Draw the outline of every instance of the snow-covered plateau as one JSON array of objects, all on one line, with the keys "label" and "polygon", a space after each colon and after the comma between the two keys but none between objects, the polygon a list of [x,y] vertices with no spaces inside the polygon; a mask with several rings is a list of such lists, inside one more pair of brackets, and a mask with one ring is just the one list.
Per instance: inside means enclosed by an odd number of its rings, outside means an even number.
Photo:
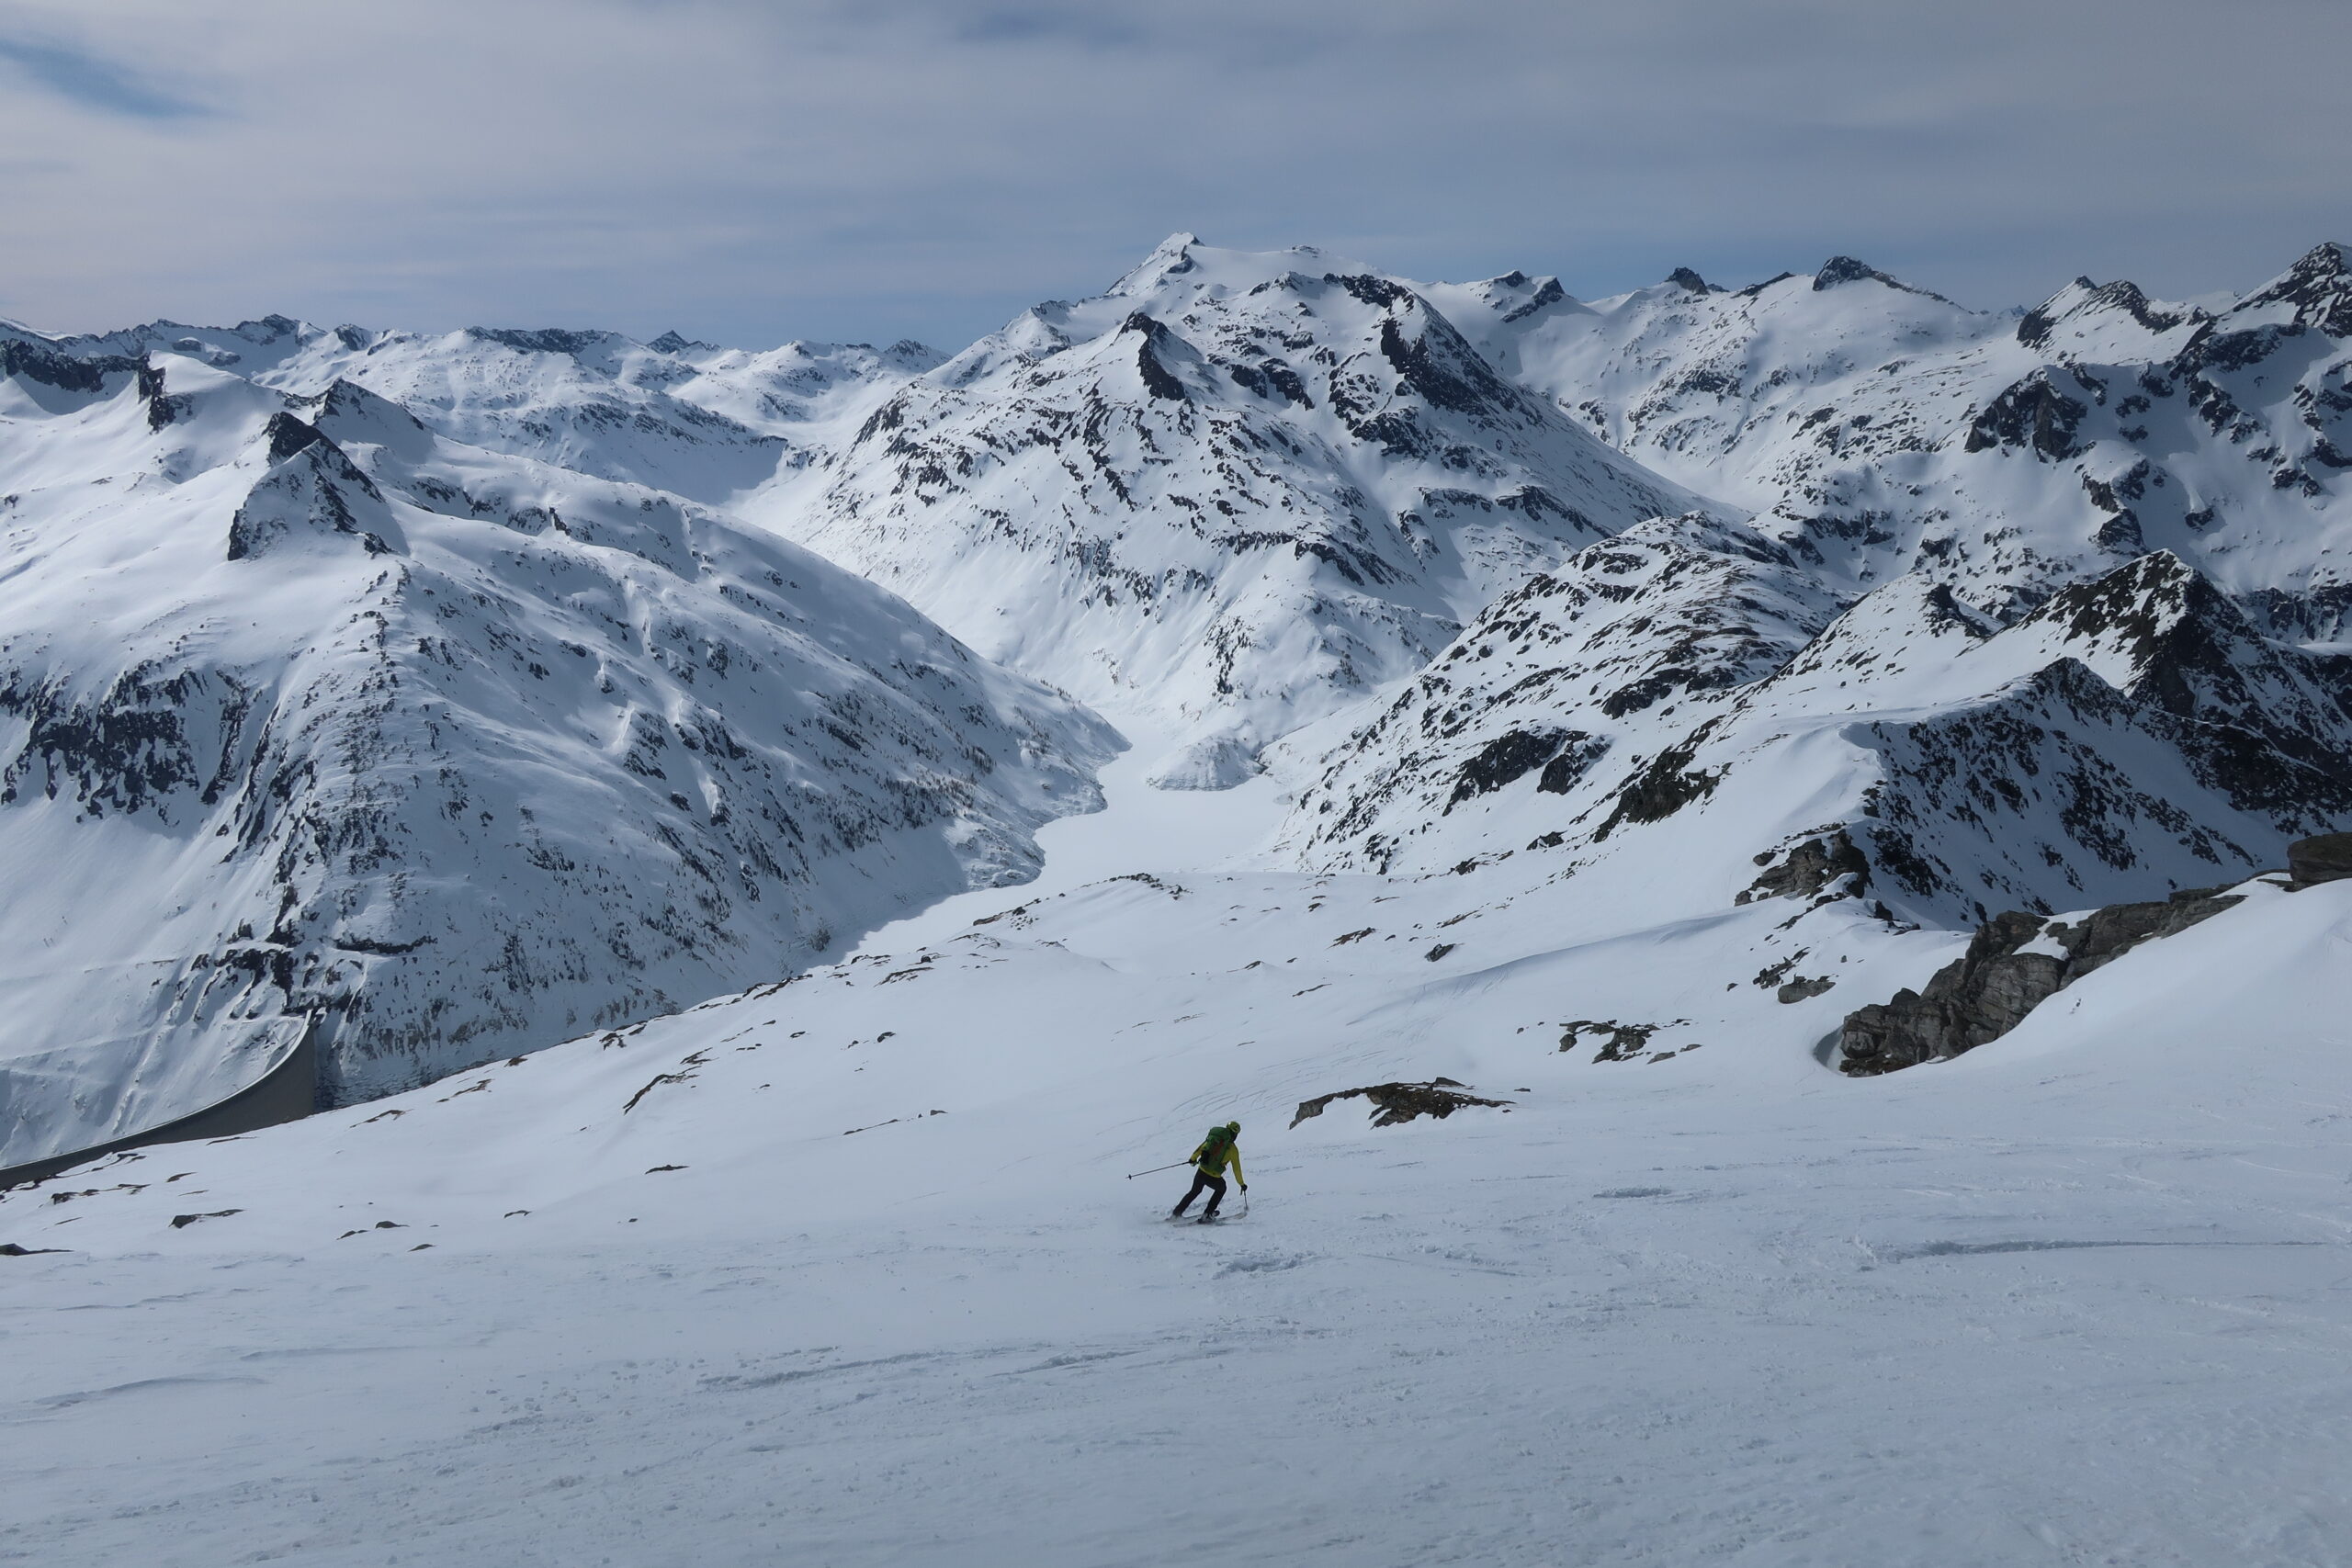
[{"label": "snow-covered plateau", "polygon": [[[1176,236],[1097,299],[1043,304],[963,353],[800,344],[763,354],[568,330],[409,334],[285,321],[63,338],[0,327],[0,1163],[33,1170],[0,1193],[10,1562],[859,1564],[2352,1564],[2352,651],[2342,549],[2352,547],[2352,262],[2329,244],[2241,298],[2176,306],[2083,279],[2030,312],[1977,313],[1847,258],[1735,292],[1695,276],[1590,302],[1540,276],[1421,284],[1309,250],[1252,255]],[[1203,1129],[1236,1120],[1246,1180],[1210,1226],[1169,1221]],[[266,1127],[200,1120],[290,1074],[316,1112]]]}]

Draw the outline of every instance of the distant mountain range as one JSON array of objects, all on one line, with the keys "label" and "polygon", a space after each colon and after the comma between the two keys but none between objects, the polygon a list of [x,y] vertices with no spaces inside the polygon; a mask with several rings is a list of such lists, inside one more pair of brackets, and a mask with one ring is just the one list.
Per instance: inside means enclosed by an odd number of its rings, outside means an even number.
[{"label": "distant mountain range", "polygon": [[285,320],[61,338],[0,325],[0,840],[11,1031],[0,1059],[0,1168],[132,1135],[236,1095],[307,1049],[320,1103],[346,1103],[790,974],[944,894],[1028,876],[1040,824],[1098,804],[1093,773],[1134,734],[1163,788],[1227,789],[1271,770],[1291,799],[1270,863],[1319,874],[1472,876],[1511,861],[1510,886],[1641,887],[1626,929],[1770,899],[1838,902],[1891,932],[2151,897],[2280,864],[2288,840],[2351,825],[2352,263],[2329,244],[2226,306],[2172,304],[2084,278],[2024,314],[1975,312],[1849,259],[1731,291],[1688,272],[1620,298],[1581,301],[1548,276],[1418,284],[1316,251],[1238,254],[1176,235],[1097,299],[1039,305],[962,353],[796,344],[765,354],[571,331],[373,332]]}]

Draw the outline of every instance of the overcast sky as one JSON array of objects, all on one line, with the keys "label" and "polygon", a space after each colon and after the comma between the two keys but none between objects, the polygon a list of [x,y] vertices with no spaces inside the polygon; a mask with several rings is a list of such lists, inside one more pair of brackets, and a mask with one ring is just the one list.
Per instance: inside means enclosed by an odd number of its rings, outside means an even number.
[{"label": "overcast sky", "polygon": [[163,317],[214,322],[271,312],[382,326],[593,325],[762,345],[795,337],[963,344],[1035,299],[1095,292],[1172,230],[1245,248],[1312,243],[1415,277],[1552,272],[1585,298],[1655,281],[1679,264],[1735,285],[1844,252],[1974,305],[2031,303],[2079,272],[2176,296],[2254,285],[2323,238],[2352,239],[2352,161],[2345,139],[2352,6],[2346,0],[0,0],[0,313],[56,332]]}]

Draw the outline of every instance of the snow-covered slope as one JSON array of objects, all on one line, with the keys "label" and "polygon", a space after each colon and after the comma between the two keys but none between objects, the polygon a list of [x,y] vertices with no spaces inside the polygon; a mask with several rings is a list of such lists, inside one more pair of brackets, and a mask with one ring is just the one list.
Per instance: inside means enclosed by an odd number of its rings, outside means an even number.
[{"label": "snow-covered slope", "polygon": [[1857,590],[1915,570],[2006,616],[2022,612],[2066,583],[2154,548],[2176,553],[2290,637],[2335,640],[2351,594],[2342,564],[2352,544],[2342,477],[2352,445],[2352,266],[2342,245],[2322,244],[2281,276],[2218,311],[2152,300],[2132,284],[2077,281],[2021,318],[1973,312],[1849,260],[1730,293],[1684,272],[1670,283],[1586,305],[1548,281],[1512,277],[1431,292],[1498,369],[1549,394],[1609,441],[1670,478],[1752,512],[1831,580]]},{"label": "snow-covered slope", "polygon": [[63,358],[18,345],[0,391],[0,850],[13,880],[0,914],[10,1028],[0,1066],[0,1166],[42,1157],[172,1120],[257,1080],[307,1034],[319,1055],[322,1100],[344,1103],[791,970],[915,903],[1033,870],[1032,827],[1094,801],[1091,769],[1118,743],[1092,716],[974,656],[886,592],[683,498],[457,444],[347,381],[303,403],[190,357]]},{"label": "snow-covered slope", "polygon": [[1433,870],[1514,854],[1550,858],[1564,879],[1617,862],[1700,901],[1831,886],[1898,918],[1963,924],[2007,907],[2049,910],[2163,895],[2282,864],[2290,840],[2352,825],[2352,664],[2269,641],[2211,583],[2167,553],[2149,556],[2064,590],[2019,624],[2002,630],[1921,575],[1896,579],[1843,612],[1789,551],[1736,530],[1661,523],[1599,547],[1503,599],[1370,721],[1322,755],[1284,833],[1291,853],[1316,869]]},{"label": "snow-covered slope", "polygon": [[1215,750],[1248,750],[1419,668],[1493,596],[1597,537],[1702,503],[1600,444],[1544,400],[1493,372],[1430,302],[1407,284],[1308,249],[1264,254],[1217,250],[1179,234],[1101,298],[1044,304],[903,389],[875,412],[819,488],[786,485],[758,516],[898,591],[982,651],[1101,705],[1146,712],[1204,738],[1203,752],[1174,764],[1185,777],[1221,776]]},{"label": "snow-covered slope", "polygon": [[[1924,979],[1956,940],[1776,902],[1660,923],[1489,867],[1466,879],[1161,874],[1002,908],[978,924],[400,1097],[220,1145],[158,1149],[0,1199],[0,1236],[36,1254],[0,1260],[11,1324],[14,1539],[23,1551],[194,1564],[252,1552],[317,1563],[528,1561],[1136,1563],[1685,1562],[2335,1563],[2340,1536],[2342,1273],[2340,1012],[2328,975],[2352,923],[2351,883],[2287,895],[2257,883],[2218,919],[2119,959],[2008,1037],[1949,1065],[1860,1081],[1822,1073],[1807,1048],[1848,998]],[[1207,1122],[1241,1122],[1248,1216],[1212,1229],[1165,1224],[1182,1174],[1122,1178],[1182,1157]],[[1300,1102],[1350,1088],[1445,1076],[1507,1105],[1376,1128],[1354,1100],[1295,1122]],[[1784,1006],[1767,985],[1792,971],[1837,989]]]},{"label": "snow-covered slope", "polygon": [[[1988,909],[2138,898],[2274,863],[2286,839],[2346,820],[2347,679],[2336,657],[2269,640],[2334,637],[2351,281],[2337,246],[2212,310],[2078,283],[2021,318],[1973,312],[1846,259],[1732,294],[1693,276],[1587,305],[1544,278],[1415,286],[1315,252],[1230,253],[1178,235],[1100,299],[1041,306],[946,363],[912,344],[742,351],[578,332],[379,333],[265,320],[57,339],[2,329],[9,806],[27,880],[89,879],[107,894],[17,901],[30,1029],[11,1057],[8,1159],[138,1125],[244,1083],[308,1031],[339,1099],[792,966],[910,903],[1027,869],[1026,829],[1089,798],[1083,773],[1114,744],[1097,719],[983,665],[900,604],[715,512],[721,500],[900,591],[986,651],[1152,728],[1159,784],[1216,790],[1252,777],[1269,740],[1297,794],[1282,852],[1306,868],[1438,872],[1524,859],[1534,878],[1692,912],[1776,891],[1841,892],[1888,919],[1964,925]],[[455,979],[423,944],[467,953]]]},{"label": "snow-covered slope", "polygon": [[878,351],[866,344],[789,344],[768,352],[726,349],[669,334],[644,344],[608,332],[475,328],[440,334],[319,327],[275,315],[225,329],[162,321],[114,333],[50,340],[57,352],[85,356],[186,355],[294,395],[314,396],[342,378],[401,404],[436,432],[460,442],[621,482],[636,482],[715,504],[826,457],[854,430],[874,404],[941,356],[911,340]]}]

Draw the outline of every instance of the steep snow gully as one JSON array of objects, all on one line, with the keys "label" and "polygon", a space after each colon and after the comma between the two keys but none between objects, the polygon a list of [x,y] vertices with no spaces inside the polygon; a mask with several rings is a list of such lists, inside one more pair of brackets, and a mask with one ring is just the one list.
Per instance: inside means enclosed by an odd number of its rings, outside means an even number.
[{"label": "steep snow gully", "polygon": [[[1735,291],[1696,276],[1591,302],[1541,276],[1421,285],[1317,251],[1238,254],[1178,235],[1096,299],[1043,304],[962,354],[799,344],[765,355],[583,332],[382,333],[269,320],[64,339],[0,325],[0,1162],[39,1172],[0,1190],[10,1562],[529,1563],[2169,1564],[2352,1564],[2345,965],[2352,941],[2352,645],[2345,642],[2352,265],[2331,245],[2237,299],[2179,306],[2083,279],[2024,315],[1973,312],[1850,259]],[[1212,1227],[1165,1222],[1203,1128],[1238,1119],[1252,1204]],[[288,1084],[258,1131],[181,1118]]]}]

